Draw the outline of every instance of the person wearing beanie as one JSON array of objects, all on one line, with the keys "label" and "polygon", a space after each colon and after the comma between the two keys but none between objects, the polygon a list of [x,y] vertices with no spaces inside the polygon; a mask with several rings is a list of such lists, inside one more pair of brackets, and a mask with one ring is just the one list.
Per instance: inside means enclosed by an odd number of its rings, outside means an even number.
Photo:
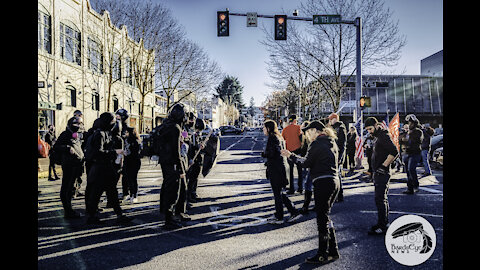
[{"label": "person wearing beanie", "polygon": [[343,164],[345,160],[345,152],[347,140],[346,139],[347,135],[346,128],[345,124],[339,120],[339,116],[335,113],[331,113],[328,118],[329,121],[328,124],[330,126],[335,130],[337,138],[335,141],[338,147],[338,166],[340,170],[339,172],[340,188],[339,193],[337,198],[337,202],[341,202],[344,200],[342,182],[342,178],[341,171],[343,167]]},{"label": "person wearing beanie", "polygon": [[418,178],[416,170],[417,165],[422,159],[421,153],[422,149],[421,147],[424,136],[422,130],[418,127],[420,127],[420,123],[414,114],[408,114],[405,119],[408,123],[408,140],[406,144],[406,152],[407,156],[406,161],[407,179],[407,190],[403,192],[404,194],[411,195],[415,194],[418,190],[419,185]]},{"label": "person wearing beanie", "polygon": [[375,202],[378,213],[378,220],[376,225],[372,226],[368,232],[369,235],[382,235],[386,233],[388,224],[389,204],[387,195],[388,195],[390,176],[390,164],[398,157],[398,151],[392,140],[388,130],[383,128],[374,117],[369,117],[364,121],[365,128],[369,134],[375,138],[373,147],[372,160],[371,162],[373,171],[373,179],[375,191]]},{"label": "person wearing beanie", "polygon": [[322,123],[318,121],[312,121],[307,127],[303,128],[305,135],[311,143],[304,158],[287,150],[281,150],[282,156],[286,156],[295,163],[300,163],[302,166],[310,169],[310,177],[313,183],[313,190],[317,224],[319,245],[317,253],[312,257],[306,259],[306,263],[324,264],[339,259],[339,252],[337,243],[335,230],[329,216],[330,211],[337,196],[339,191],[340,185],[338,177],[338,148],[335,142],[337,138],[335,132],[331,127],[327,127]]}]

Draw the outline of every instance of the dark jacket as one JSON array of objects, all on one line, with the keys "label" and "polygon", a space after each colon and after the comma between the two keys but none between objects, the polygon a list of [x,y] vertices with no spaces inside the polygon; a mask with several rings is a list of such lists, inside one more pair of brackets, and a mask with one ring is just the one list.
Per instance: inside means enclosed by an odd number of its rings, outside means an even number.
[{"label": "dark jacket", "polygon": [[338,177],[337,163],[338,161],[338,147],[333,138],[323,135],[317,137],[317,139],[310,144],[305,157],[301,157],[297,155],[293,154],[290,157],[291,160],[296,163],[300,163],[304,167],[310,168],[310,177],[314,182],[316,178],[323,177]]},{"label": "dark jacket", "polygon": [[[61,154],[61,162],[62,166],[76,166],[81,165],[84,159],[84,155],[80,139],[76,138],[73,138],[73,133],[67,127],[67,130],[63,131],[59,136],[55,144],[55,151],[59,151]],[[70,149],[74,150],[73,154],[70,153]]]},{"label": "dark jacket", "polygon": [[346,140],[347,134],[345,124],[341,121],[337,121],[336,123],[332,125],[332,128],[336,131],[337,139],[334,141],[337,143],[338,149],[338,160],[339,164],[342,164],[344,160],[345,156],[344,154],[346,146]]},{"label": "dark jacket", "polygon": [[182,130],[179,124],[176,123],[167,118],[162,124],[163,126],[162,136],[163,140],[164,150],[159,159],[159,163],[162,163],[176,166],[176,171],[181,174],[185,173],[186,169],[181,159],[182,159],[180,152],[181,138],[181,134]]},{"label": "dark jacket", "polygon": [[355,153],[356,149],[356,145],[355,144],[357,136],[356,133],[348,133],[347,135],[346,152],[349,153]]},{"label": "dark jacket", "polygon": [[270,134],[268,138],[265,150],[261,155],[262,157],[267,159],[265,164],[267,167],[267,178],[274,184],[279,184],[284,188],[289,182],[289,174],[286,173],[290,171],[289,170],[287,159],[281,156],[281,150],[286,148],[281,146],[281,143],[277,136]]},{"label": "dark jacket", "polygon": [[[380,127],[373,134],[374,138],[373,145],[372,162],[371,162],[373,170],[374,171],[378,169],[390,154],[396,158],[398,154],[397,148],[393,142],[390,135],[387,130]],[[388,171],[390,166],[387,167]]]},{"label": "dark jacket", "polygon": [[45,142],[49,144],[51,148],[52,147],[55,143],[57,139],[55,133],[50,131],[48,131],[45,135]]},{"label": "dark jacket", "polygon": [[423,138],[421,148],[422,150],[426,150],[430,151],[431,145],[431,137],[434,133],[434,130],[431,128],[423,128],[422,131],[424,137]]},{"label": "dark jacket", "polygon": [[408,141],[406,145],[406,152],[408,155],[412,155],[421,154],[421,146],[423,138],[423,133],[418,127],[408,131]]}]

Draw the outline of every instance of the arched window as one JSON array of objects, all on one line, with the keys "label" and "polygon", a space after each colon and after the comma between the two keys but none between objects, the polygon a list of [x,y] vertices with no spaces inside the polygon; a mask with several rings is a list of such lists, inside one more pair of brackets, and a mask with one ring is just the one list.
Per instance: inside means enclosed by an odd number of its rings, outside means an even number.
[{"label": "arched window", "polygon": [[87,55],[88,61],[88,68],[90,68],[93,72],[103,74],[103,59],[102,46],[100,42],[96,39],[92,37],[88,37],[87,45],[88,47]]},{"label": "arched window", "polygon": [[81,35],[80,31],[71,24],[60,23],[60,53],[62,58],[70,62],[76,63],[81,66]]},{"label": "arched window", "polygon": [[101,110],[100,109],[100,97],[98,92],[94,91],[92,94],[92,110],[97,111]]},{"label": "arched window", "polygon": [[50,54],[51,54],[52,49],[51,42],[51,34],[52,36],[51,28],[52,26],[51,15],[49,15],[45,8],[42,7],[42,10],[38,10],[38,48],[39,50],[43,50]]},{"label": "arched window", "polygon": [[76,93],[77,93],[76,88],[70,85],[66,87],[67,92],[67,96],[70,98],[67,101],[67,105],[69,106],[76,107],[76,100],[77,102]]},{"label": "arched window", "polygon": [[116,95],[114,95],[113,98],[113,106],[114,110],[112,111],[116,112],[119,108],[119,103],[118,99]]}]

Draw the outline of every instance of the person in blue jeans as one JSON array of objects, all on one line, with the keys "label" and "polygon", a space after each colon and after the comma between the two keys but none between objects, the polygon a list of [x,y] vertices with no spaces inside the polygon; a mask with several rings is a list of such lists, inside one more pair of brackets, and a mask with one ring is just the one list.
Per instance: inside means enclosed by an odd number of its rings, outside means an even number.
[{"label": "person in blue jeans", "polygon": [[419,127],[420,125],[419,121],[414,114],[410,114],[406,116],[406,120],[408,123],[408,140],[406,146],[406,151],[407,157],[406,161],[407,173],[407,190],[402,193],[409,195],[412,195],[418,192],[419,186],[418,178],[416,170],[417,164],[422,160],[421,151],[421,146],[423,139],[423,133]]},{"label": "person in blue jeans", "polygon": [[431,147],[431,137],[434,133],[434,129],[429,126],[429,124],[425,124],[422,129],[423,134],[424,138],[422,142],[421,148],[422,148],[421,154],[423,163],[423,166],[425,170],[424,174],[421,176],[425,177],[431,175],[431,170],[429,162],[429,154]]}]

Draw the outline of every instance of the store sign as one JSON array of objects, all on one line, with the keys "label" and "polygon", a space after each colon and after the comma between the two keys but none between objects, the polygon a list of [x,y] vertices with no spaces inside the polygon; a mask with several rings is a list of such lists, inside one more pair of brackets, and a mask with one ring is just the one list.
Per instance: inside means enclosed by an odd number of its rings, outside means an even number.
[{"label": "store sign", "polygon": [[57,106],[56,105],[56,104],[48,102],[38,101],[38,109],[42,109],[55,110]]}]

